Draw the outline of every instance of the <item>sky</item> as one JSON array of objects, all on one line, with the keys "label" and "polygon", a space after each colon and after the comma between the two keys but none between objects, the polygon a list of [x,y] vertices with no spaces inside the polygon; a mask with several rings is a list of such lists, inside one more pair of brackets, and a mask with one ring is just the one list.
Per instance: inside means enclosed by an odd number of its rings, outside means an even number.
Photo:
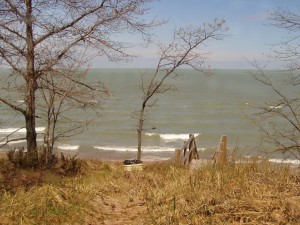
[{"label": "sky", "polygon": [[[211,42],[207,47],[211,53],[210,58],[207,64],[216,69],[247,69],[252,68],[248,60],[256,60],[264,64],[268,63],[270,69],[276,69],[281,65],[272,63],[267,56],[270,53],[271,45],[285,39],[287,35],[284,30],[270,26],[270,22],[267,18],[269,14],[278,8],[288,9],[296,13],[300,12],[300,0],[183,0],[162,0],[149,4],[151,8],[146,16],[146,20],[155,16],[159,19],[168,21],[167,23],[153,30],[158,40],[168,43],[171,39],[174,28],[179,26],[200,25],[207,22],[213,22],[215,18],[221,19],[224,18],[226,22],[224,26],[229,27],[224,40]],[[93,62],[93,67],[120,68],[155,68],[158,58],[156,45],[150,45],[146,47],[142,43],[140,39],[124,34],[121,38],[124,38],[124,41],[136,46],[129,50],[129,53],[135,55],[134,59],[129,62],[110,63],[103,57],[98,57]]]}]

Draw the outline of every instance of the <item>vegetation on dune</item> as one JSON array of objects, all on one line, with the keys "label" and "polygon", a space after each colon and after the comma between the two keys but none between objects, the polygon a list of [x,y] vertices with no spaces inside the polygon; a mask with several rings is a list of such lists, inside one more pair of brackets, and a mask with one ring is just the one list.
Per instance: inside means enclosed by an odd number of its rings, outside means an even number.
[{"label": "vegetation on dune", "polygon": [[[24,171],[18,168],[14,171],[19,176],[29,180],[8,190],[1,187],[1,195],[0,212],[3,224],[126,224],[244,224],[295,224],[300,223],[300,209],[298,204],[300,199],[300,170],[286,166],[254,161],[246,164],[238,164],[226,167],[215,167],[211,165],[206,165],[201,168],[192,171],[182,167],[175,166],[171,163],[153,163],[144,165],[144,170],[139,172],[124,172],[122,163],[87,161],[84,174],[70,177],[51,172]],[[12,170],[7,165],[8,161],[2,161],[1,166],[1,183],[5,180],[5,173]]]}]

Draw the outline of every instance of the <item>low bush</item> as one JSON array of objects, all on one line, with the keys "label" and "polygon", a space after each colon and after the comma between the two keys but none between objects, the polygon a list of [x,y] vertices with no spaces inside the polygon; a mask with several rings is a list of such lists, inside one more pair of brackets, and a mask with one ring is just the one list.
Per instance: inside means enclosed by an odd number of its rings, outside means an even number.
[{"label": "low bush", "polygon": [[56,156],[53,153],[49,156],[47,156],[46,152],[43,146],[42,146],[38,149],[37,154],[29,154],[26,150],[25,152],[24,147],[22,147],[16,148],[7,152],[7,157],[9,161],[13,163],[15,167],[22,168],[31,168],[44,167],[48,167],[54,165],[58,161]]},{"label": "low bush", "polygon": [[[83,173],[84,163],[81,159],[76,158],[78,155],[70,156],[66,157],[62,152],[60,158],[59,158],[53,154],[47,157],[44,149],[41,147],[38,151],[37,157],[29,154],[22,148],[18,148],[11,150],[7,153],[7,158],[11,165],[9,166],[16,168],[20,168],[24,169],[31,168],[38,170],[52,170],[57,173],[61,175],[68,176],[72,176],[77,175]],[[2,168],[5,170],[5,167]]]},{"label": "low bush", "polygon": [[77,157],[77,154],[73,156],[67,157],[62,153],[61,152],[61,157],[55,165],[54,167],[56,172],[62,175],[67,176],[72,176],[76,175],[81,174],[83,173],[83,169],[85,165],[84,161],[75,157]]}]

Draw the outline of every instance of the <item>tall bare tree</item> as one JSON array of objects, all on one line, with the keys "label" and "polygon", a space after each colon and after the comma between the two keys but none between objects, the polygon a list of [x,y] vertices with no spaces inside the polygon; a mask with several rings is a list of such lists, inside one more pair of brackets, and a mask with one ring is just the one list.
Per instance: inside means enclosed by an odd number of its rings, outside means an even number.
[{"label": "tall bare tree", "polygon": [[[46,83],[50,73],[54,74],[62,70],[68,65],[74,64],[78,66],[78,62],[82,62],[82,58],[89,59],[97,55],[103,55],[114,61],[125,59],[128,55],[124,50],[126,46],[121,43],[114,40],[114,35],[125,32],[136,33],[141,34],[145,39],[150,37],[149,29],[160,23],[154,21],[144,22],[140,17],[149,10],[145,6],[153,0],[100,0],[98,1],[86,0],[2,0],[0,3],[0,62],[2,67],[9,67],[17,78],[19,87],[24,92],[25,106],[18,105],[8,96],[1,96],[0,100],[12,109],[17,111],[24,116],[25,120],[27,148],[30,154],[35,155],[37,150],[36,131],[36,98],[37,90],[44,87],[38,85],[43,79]],[[73,78],[72,74],[68,73],[67,80],[77,84],[81,84],[78,80]]]},{"label": "tall bare tree", "polygon": [[[274,92],[274,99],[256,107],[257,111],[254,115],[255,122],[260,128],[262,135],[261,144],[275,147],[274,150],[282,153],[288,153],[299,159],[300,159],[300,95],[299,91],[300,81],[300,53],[299,49],[300,45],[299,39],[300,31],[300,16],[286,9],[278,9],[272,13],[269,18],[273,26],[285,30],[288,37],[279,43],[274,44],[273,52],[270,56],[278,62],[282,64],[283,68],[277,72],[280,76],[276,76],[276,79],[266,71],[266,67],[254,62],[251,64],[257,69],[254,73],[254,78]],[[275,70],[272,74],[276,73]]]},{"label": "tall bare tree", "polygon": [[171,85],[165,82],[170,78],[176,77],[178,69],[182,67],[191,67],[197,71],[206,72],[210,72],[209,67],[205,66],[205,61],[208,57],[209,53],[200,48],[203,47],[211,40],[223,40],[224,32],[228,29],[224,27],[225,19],[219,20],[221,21],[216,20],[212,23],[207,23],[200,27],[195,27],[191,26],[187,27],[181,27],[175,30],[173,34],[173,38],[171,43],[166,45],[159,44],[160,52],[160,57],[154,73],[150,79],[146,79],[146,76],[142,77],[142,88],[143,94],[141,107],[137,114],[138,123],[137,132],[138,141],[137,158],[139,160],[141,159],[142,147],[142,135],[144,130],[145,114],[145,110],[154,106],[158,99],[153,97],[175,89],[174,85]]}]

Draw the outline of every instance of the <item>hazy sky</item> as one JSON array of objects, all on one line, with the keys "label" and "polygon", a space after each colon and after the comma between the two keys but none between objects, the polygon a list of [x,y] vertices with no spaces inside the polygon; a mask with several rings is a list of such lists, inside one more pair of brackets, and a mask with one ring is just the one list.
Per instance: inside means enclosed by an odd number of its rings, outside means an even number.
[{"label": "hazy sky", "polygon": [[[288,35],[281,30],[268,25],[271,22],[267,20],[267,15],[279,7],[291,10],[296,13],[300,13],[300,0],[163,0],[150,4],[151,10],[147,17],[149,18],[156,16],[161,19],[168,20],[168,23],[154,30],[154,32],[159,40],[167,43],[171,39],[173,29],[177,26],[200,25],[206,22],[212,22],[216,18],[224,18],[226,21],[225,25],[229,28],[227,35],[223,41],[218,41],[210,42],[208,48],[212,53],[209,63],[213,68],[229,68],[236,69],[251,68],[246,59],[252,60],[255,59],[264,63],[268,61],[265,56],[270,50],[270,45],[284,39]],[[94,60],[93,67],[131,67],[135,68],[148,67],[155,67],[157,60],[157,48],[153,45],[146,47],[142,47],[141,40],[125,35],[121,38],[126,42],[131,43],[136,46],[129,51],[136,56],[132,62],[110,63],[104,58],[98,58]]]}]

